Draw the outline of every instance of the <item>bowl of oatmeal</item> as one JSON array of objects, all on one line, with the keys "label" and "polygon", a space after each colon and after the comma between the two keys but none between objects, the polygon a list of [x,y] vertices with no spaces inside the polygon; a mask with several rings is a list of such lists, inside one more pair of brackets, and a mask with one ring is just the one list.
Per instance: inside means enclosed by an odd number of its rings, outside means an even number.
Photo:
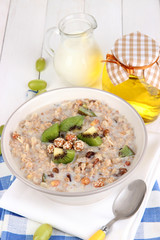
[{"label": "bowl of oatmeal", "polygon": [[134,108],[125,101],[114,95],[100,90],[88,88],[65,88],[53,90],[35,97],[22,105],[11,115],[5,127],[2,138],[2,151],[5,162],[13,174],[20,180],[28,186],[35,190],[47,195],[54,200],[67,204],[83,204],[93,202],[101,199],[121,185],[124,181],[129,181],[131,175],[136,173],[136,168],[143,157],[147,142],[146,128],[141,118]]}]

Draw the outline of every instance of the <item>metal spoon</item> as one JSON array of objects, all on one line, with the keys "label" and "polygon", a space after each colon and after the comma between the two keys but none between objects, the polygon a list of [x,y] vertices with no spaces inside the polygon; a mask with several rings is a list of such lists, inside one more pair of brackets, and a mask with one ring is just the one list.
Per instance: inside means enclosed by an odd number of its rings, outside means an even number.
[{"label": "metal spoon", "polygon": [[108,224],[105,225],[99,230],[91,237],[90,236],[89,240],[103,240],[110,229],[113,223],[119,220],[127,218],[133,215],[139,208],[142,202],[146,192],[146,185],[144,181],[139,179],[132,182],[125,188],[121,191],[114,201],[112,209],[115,216],[115,218],[111,220]]}]

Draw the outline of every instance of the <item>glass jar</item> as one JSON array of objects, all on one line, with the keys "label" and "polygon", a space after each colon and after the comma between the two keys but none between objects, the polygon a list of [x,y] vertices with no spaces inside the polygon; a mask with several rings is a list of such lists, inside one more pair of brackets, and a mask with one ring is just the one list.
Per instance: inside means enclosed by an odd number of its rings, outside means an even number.
[{"label": "glass jar", "polygon": [[141,79],[136,76],[130,75],[128,80],[125,81],[115,86],[110,79],[108,74],[107,72],[106,65],[104,65],[102,80],[102,86],[103,90],[110,92],[124,99],[129,103],[136,109],[143,119],[146,124],[152,122],[157,119],[157,118],[160,113],[160,90],[150,85],[145,82],[144,78]]}]

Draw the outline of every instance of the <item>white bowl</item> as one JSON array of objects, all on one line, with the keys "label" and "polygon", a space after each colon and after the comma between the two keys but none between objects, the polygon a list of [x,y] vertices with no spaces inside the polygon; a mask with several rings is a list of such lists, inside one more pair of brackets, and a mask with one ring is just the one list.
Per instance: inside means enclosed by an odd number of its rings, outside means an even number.
[{"label": "white bowl", "polygon": [[[143,121],[140,116],[132,106],[122,99],[118,97],[113,94],[103,91],[95,89],[89,88],[83,88],[77,87],[75,88],[66,88],[49,91],[33,98],[22,105],[12,114],[5,126],[2,136],[2,153],[5,161],[7,165],[13,174],[14,175],[25,184],[33,189],[42,193],[56,201],[67,204],[86,204],[97,201],[103,198],[108,195],[111,191],[115,190],[123,181],[128,182],[129,178],[132,173],[136,173],[136,168],[141,160],[144,154],[147,143],[147,135],[145,126]],[[10,149],[9,143],[11,134],[13,130],[17,128],[20,121],[25,119],[28,115],[38,111],[40,109],[55,103],[58,103],[62,101],[67,100],[84,99],[82,98],[96,99],[108,104],[112,108],[119,110],[120,114],[124,115],[133,128],[135,133],[135,140],[137,148],[137,152],[134,159],[129,171],[114,182],[101,188],[89,191],[83,192],[54,192],[48,189],[39,186],[26,179],[20,169],[19,165],[15,161],[11,154]]]}]

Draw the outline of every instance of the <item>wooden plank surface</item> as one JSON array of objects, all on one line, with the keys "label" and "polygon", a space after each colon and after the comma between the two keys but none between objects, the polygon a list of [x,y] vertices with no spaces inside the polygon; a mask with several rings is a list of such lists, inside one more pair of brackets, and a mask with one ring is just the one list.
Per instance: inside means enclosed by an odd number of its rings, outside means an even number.
[{"label": "wooden plank surface", "polygon": [[57,26],[60,20],[64,17],[70,14],[77,12],[83,12],[84,10],[85,1],[83,0],[48,0],[47,14],[46,21],[46,30],[51,27],[56,26]]},{"label": "wooden plank surface", "polygon": [[12,0],[1,0],[0,5],[0,59],[2,54],[2,49],[4,41],[5,33],[7,24],[8,18],[10,7],[10,1]]},{"label": "wooden plank surface", "polygon": [[136,31],[140,31],[150,36],[159,42],[160,42],[160,1],[158,0],[153,0],[155,1],[149,0],[141,0],[137,1],[127,0],[123,0],[123,33],[126,34]]},{"label": "wooden plank surface", "polygon": [[1,84],[0,93],[0,105],[1,113],[0,124],[5,122],[11,113],[21,104],[25,101],[25,93],[27,89],[27,85],[28,81],[38,77],[38,73],[36,72],[34,67],[36,59],[41,55],[41,49],[43,40],[44,32],[44,27],[45,23],[46,13],[47,0],[27,0],[23,1],[19,0],[12,0],[11,2],[10,11],[3,50],[3,54],[1,59],[0,70],[0,80]]}]

